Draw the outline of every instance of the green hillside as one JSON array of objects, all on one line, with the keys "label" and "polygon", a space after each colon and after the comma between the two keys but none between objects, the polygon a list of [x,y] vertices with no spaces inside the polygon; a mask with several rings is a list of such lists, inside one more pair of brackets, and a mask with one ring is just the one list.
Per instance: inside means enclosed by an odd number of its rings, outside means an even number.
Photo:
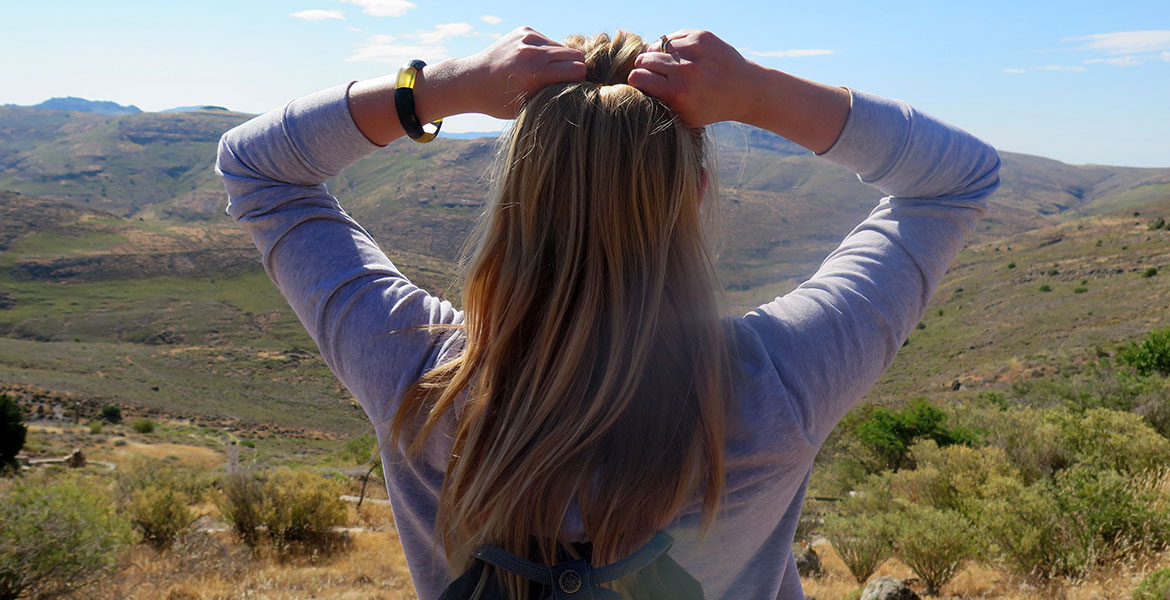
[{"label": "green hillside", "polygon": [[[362,430],[364,419],[318,357],[310,340],[262,271],[254,247],[222,211],[227,200],[212,168],[220,133],[249,116],[217,110],[107,117],[84,113],[0,106],[0,189],[15,190],[0,193],[0,387],[21,386],[184,414],[227,416],[344,433]],[[946,393],[955,379],[970,387],[1006,385],[1017,378],[1048,373],[1070,360],[1162,324],[1170,273],[1142,277],[1148,267],[1163,269],[1170,231],[1149,228],[1158,216],[1170,217],[1170,170],[1069,165],[1038,157],[1004,153],[1003,185],[970,245],[952,269],[926,318],[872,398],[892,403],[911,395]],[[730,313],[740,313],[796,286],[872,207],[878,194],[850,174],[766,132],[738,126],[715,126],[720,213],[718,266]],[[455,265],[487,197],[484,174],[494,152],[493,141],[444,139],[423,146],[404,139],[360,161],[327,184],[405,273],[424,288],[457,296]]]}]

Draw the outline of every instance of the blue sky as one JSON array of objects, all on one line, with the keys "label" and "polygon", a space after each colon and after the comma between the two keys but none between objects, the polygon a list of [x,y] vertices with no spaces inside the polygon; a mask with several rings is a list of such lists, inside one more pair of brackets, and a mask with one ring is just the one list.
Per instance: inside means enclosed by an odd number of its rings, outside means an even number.
[{"label": "blue sky", "polygon": [[[805,77],[899,98],[967,129],[1005,150],[1048,156],[1065,162],[1170,167],[1170,2],[927,1],[705,2],[626,0],[490,2],[407,0],[342,0],[155,2],[107,1],[5,2],[0,22],[0,103],[33,104],[54,96],[70,95],[137,105],[145,110],[210,103],[248,112],[262,112],[302,94],[343,82],[392,72],[408,57],[432,61],[474,53],[514,27],[527,24],[555,38],[624,28],[651,37],[690,27],[709,29],[736,46],[751,60]],[[460,131],[499,128],[487,117],[452,118],[445,128]]]}]

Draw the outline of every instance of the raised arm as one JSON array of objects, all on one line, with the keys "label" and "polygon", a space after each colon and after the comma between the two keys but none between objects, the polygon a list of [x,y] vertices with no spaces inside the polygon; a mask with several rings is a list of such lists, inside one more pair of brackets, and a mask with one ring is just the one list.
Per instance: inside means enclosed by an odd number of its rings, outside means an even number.
[{"label": "raised arm", "polygon": [[[323,183],[349,165],[403,134],[392,103],[394,80],[392,76],[343,85],[304,96],[228,131],[221,139],[216,167],[229,195],[228,213],[252,235],[267,271],[319,347],[325,360],[375,421],[385,418],[393,401],[444,351],[419,325],[459,322],[461,316],[450,306],[411,284],[385,255],[368,233],[343,211]],[[576,77],[573,58],[580,55],[525,27],[503,37],[482,53],[424,68],[416,89],[416,105],[421,119],[428,120],[470,110],[504,117],[517,108],[517,99],[552,82],[584,77],[583,62]]]},{"label": "raised arm", "polygon": [[887,369],[899,348],[922,317],[930,297],[976,221],[984,214],[987,198],[998,186],[999,159],[994,149],[969,134],[897,101],[799,79],[746,61],[735,50],[708,32],[684,31],[671,35],[670,53],[654,52],[643,55],[630,78],[631,83],[666,100],[689,124],[700,125],[721,120],[737,120],[774,131],[847,168],[886,195],[820,267],[813,277],[789,294],[766,303],[744,317],[742,322],[776,367],[780,389],[775,396],[790,402],[809,439],[817,445]]}]

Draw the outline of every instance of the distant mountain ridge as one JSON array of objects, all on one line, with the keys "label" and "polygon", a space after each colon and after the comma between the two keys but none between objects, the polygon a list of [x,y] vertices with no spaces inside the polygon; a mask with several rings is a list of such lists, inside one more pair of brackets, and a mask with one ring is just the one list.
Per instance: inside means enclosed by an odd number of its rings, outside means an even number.
[{"label": "distant mountain ridge", "polygon": [[[6,104],[5,107],[33,108],[34,109],[74,111],[106,116],[118,116],[135,114],[146,112],[134,105],[124,106],[112,101],[100,101],[71,96],[52,98],[35,105],[24,105]],[[156,112],[167,113],[189,112],[204,110],[214,110],[230,112],[226,107],[212,105],[192,105],[169,108]],[[471,137],[494,136],[496,133],[476,133]]]},{"label": "distant mountain ridge", "polygon": [[111,101],[97,101],[76,97],[55,97],[28,108],[76,111],[108,116],[117,116],[144,112],[135,105],[124,106]]},{"label": "distant mountain ridge", "polygon": [[[6,106],[0,108],[0,190],[7,189],[129,218],[224,228],[225,193],[213,170],[219,135],[253,115],[206,108],[182,112],[144,112],[113,116]],[[881,193],[859,182],[851,173],[770,132],[739,124],[719,123],[709,128],[717,153],[714,172],[722,207],[723,234],[719,260],[720,276],[733,306],[748,306],[760,293],[779,294],[801,282],[853,226],[868,214]],[[489,195],[487,173],[496,143],[489,137],[466,140],[442,136],[428,145],[401,140],[360,160],[327,183],[331,192],[385,247],[417,257],[416,264],[447,264],[457,258]],[[1067,165],[1047,158],[1003,152],[1002,186],[992,199],[988,217],[978,223],[973,242],[986,241],[1090,216],[1131,209],[1170,196],[1170,169]]]}]

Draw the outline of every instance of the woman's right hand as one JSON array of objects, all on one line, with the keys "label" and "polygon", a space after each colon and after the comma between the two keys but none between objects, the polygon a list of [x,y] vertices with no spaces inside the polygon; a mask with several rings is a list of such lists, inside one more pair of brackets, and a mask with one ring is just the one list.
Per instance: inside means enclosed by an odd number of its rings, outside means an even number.
[{"label": "woman's right hand", "polygon": [[759,66],[747,60],[733,47],[708,31],[687,29],[668,35],[667,53],[662,50],[660,41],[650,41],[647,51],[638,57],[628,79],[628,83],[647,94],[660,99],[679,115],[688,127],[700,127],[712,123],[731,120],[745,121],[749,119],[753,109],[754,91],[759,82],[758,72]]},{"label": "woman's right hand", "polygon": [[825,152],[835,143],[850,113],[851,99],[849,90],[799,78],[775,69],[766,68],[744,58],[731,46],[710,32],[698,30],[683,30],[667,36],[669,52],[661,52],[660,42],[652,42],[646,52],[638,57],[628,79],[629,84],[666,103],[690,127],[701,127],[715,122],[734,120],[769,130],[817,153]]}]

